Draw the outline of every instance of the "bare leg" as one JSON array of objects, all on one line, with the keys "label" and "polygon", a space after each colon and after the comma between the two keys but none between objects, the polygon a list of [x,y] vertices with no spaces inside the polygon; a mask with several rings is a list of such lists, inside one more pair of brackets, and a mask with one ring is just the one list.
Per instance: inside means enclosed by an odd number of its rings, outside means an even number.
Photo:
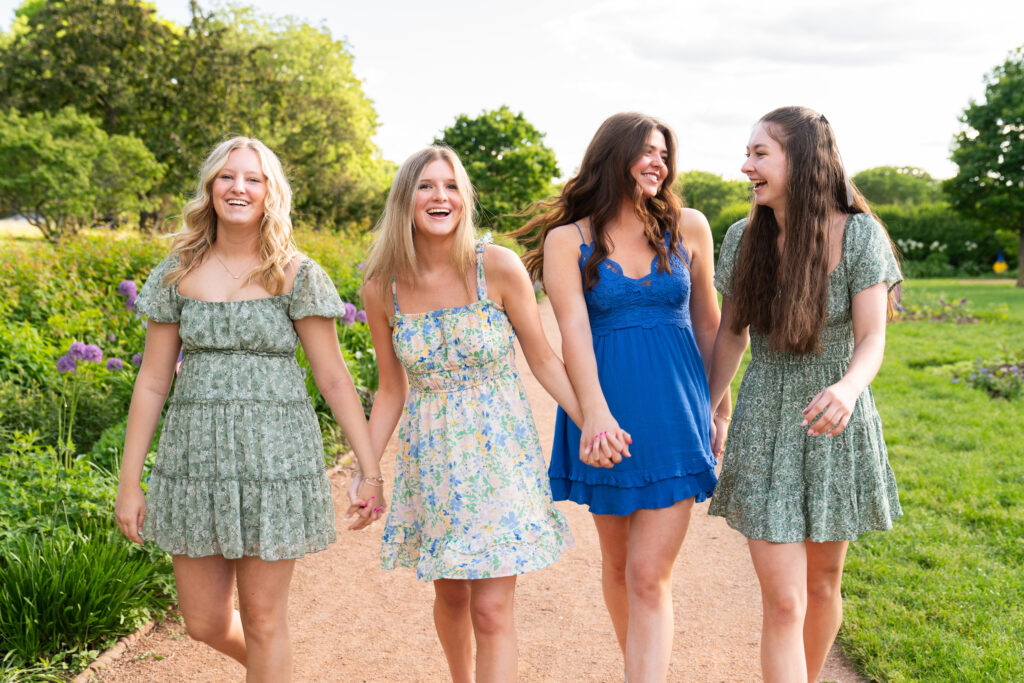
[{"label": "bare leg", "polygon": [[807,555],[804,543],[772,543],[760,540],[747,539],[752,561],[760,583],[764,613],[761,646],[761,665],[765,683],[803,683],[807,681],[807,665],[804,652],[803,629],[807,605]]},{"label": "bare leg", "polygon": [[626,576],[629,605],[629,625],[626,643],[626,668],[628,680],[634,683],[657,683],[666,679],[671,655],[673,636],[672,569],[688,528],[694,500],[690,498],[667,508],[648,510],[638,510],[632,514],[629,530]]},{"label": "bare leg", "polygon": [[435,628],[448,663],[453,683],[473,683],[473,646],[472,641],[473,627],[470,615],[470,601],[471,595],[470,582],[465,580],[441,579],[434,581],[435,594],[434,611]]},{"label": "bare leg", "polygon": [[822,669],[826,658],[838,632],[842,618],[841,580],[844,562],[849,543],[845,541],[817,543],[808,541],[806,545],[807,569],[807,610],[803,628],[803,634],[808,681],[816,680]]},{"label": "bare leg", "polygon": [[244,557],[236,560],[240,612],[248,656],[247,681],[251,683],[264,681],[281,682],[291,681],[292,672],[292,658],[287,619],[288,591],[295,564],[295,560],[265,561],[255,557]]},{"label": "bare leg", "polygon": [[626,586],[627,549],[630,530],[630,517],[626,516],[604,515],[594,514],[593,517],[598,534],[602,556],[602,592],[620,648],[625,656],[627,635],[629,620],[629,603]]},{"label": "bare leg", "polygon": [[218,555],[194,559],[183,555],[174,555],[173,564],[179,604],[190,637],[206,644],[236,660],[245,667],[247,659],[246,645],[239,613],[234,608],[235,562]]},{"label": "bare leg", "polygon": [[517,679],[517,639],[514,618],[514,599],[516,576],[470,580],[472,596],[470,608],[477,647],[476,675],[478,683],[514,683]]}]

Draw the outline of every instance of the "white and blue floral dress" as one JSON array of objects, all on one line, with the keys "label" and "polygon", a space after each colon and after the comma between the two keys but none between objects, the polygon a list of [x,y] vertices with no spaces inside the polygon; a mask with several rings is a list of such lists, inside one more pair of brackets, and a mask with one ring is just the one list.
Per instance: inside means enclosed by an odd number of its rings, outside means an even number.
[{"label": "white and blue floral dress", "polygon": [[401,314],[394,286],[393,344],[397,356],[406,370],[410,389],[400,422],[394,491],[383,537],[381,564],[386,570],[398,566],[415,567],[419,580],[488,578],[516,575],[551,565],[573,541],[564,517],[554,508],[538,435],[515,364],[514,331],[503,309],[488,298],[482,260],[484,244],[477,245],[477,300],[465,306],[414,314]]}]

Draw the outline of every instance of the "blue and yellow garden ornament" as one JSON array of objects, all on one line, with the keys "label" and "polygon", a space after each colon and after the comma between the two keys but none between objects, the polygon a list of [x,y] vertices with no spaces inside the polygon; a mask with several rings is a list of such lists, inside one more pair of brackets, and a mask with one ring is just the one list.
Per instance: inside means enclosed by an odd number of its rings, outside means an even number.
[{"label": "blue and yellow garden ornament", "polygon": [[1005,258],[1003,250],[1000,250],[997,255],[997,259],[993,265],[993,271],[998,274],[1005,272],[1009,268]]}]

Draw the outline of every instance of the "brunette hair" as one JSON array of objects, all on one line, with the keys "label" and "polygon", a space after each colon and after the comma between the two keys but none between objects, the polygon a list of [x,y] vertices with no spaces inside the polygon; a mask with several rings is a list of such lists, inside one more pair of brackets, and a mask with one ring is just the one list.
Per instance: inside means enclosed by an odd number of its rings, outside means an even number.
[{"label": "brunette hair", "polygon": [[373,280],[382,298],[386,298],[392,280],[400,276],[409,278],[415,282],[418,276],[418,267],[414,245],[414,215],[418,183],[425,168],[433,161],[442,160],[451,165],[462,203],[462,212],[456,228],[450,256],[452,264],[461,272],[468,273],[475,264],[474,190],[467,174],[457,154],[449,147],[442,145],[432,145],[412,154],[401,166],[393,179],[384,212],[374,228],[375,237],[364,268],[364,283]]},{"label": "brunette hair", "polygon": [[787,161],[785,246],[781,253],[777,246],[779,228],[773,208],[753,204],[736,263],[732,299],[735,309],[732,332],[739,333],[748,325],[768,337],[769,347],[802,355],[821,351],[820,332],[825,323],[829,276],[829,216],[837,212],[845,214],[865,213],[874,216],[866,200],[848,178],[841,159],[833,130],[824,115],[805,107],[788,106],[775,109],[761,118],[766,133],[781,145]]},{"label": "brunette hair", "polygon": [[[609,254],[605,228],[617,215],[623,196],[631,197],[637,215],[644,223],[647,240],[657,254],[659,272],[671,272],[669,256],[664,240],[667,232],[673,249],[681,240],[681,201],[671,189],[676,176],[676,140],[671,128],[656,119],[639,113],[619,113],[608,118],[601,125],[588,146],[577,174],[566,183],[560,195],[534,205],[525,215],[541,212],[512,234],[534,247],[522,259],[533,280],[542,281],[544,240],[551,229],[589,217],[594,248],[583,269],[584,288],[592,288],[599,280],[599,264]],[[668,156],[666,163],[667,174],[655,197],[646,197],[630,172],[630,167],[641,155],[652,130],[658,130],[664,135]]]},{"label": "brunette hair", "polygon": [[259,140],[245,137],[235,137],[218,144],[207,157],[200,171],[195,195],[183,208],[182,229],[174,235],[171,251],[178,259],[177,265],[168,272],[163,281],[163,285],[172,285],[201,263],[217,239],[217,216],[213,206],[212,185],[231,153],[239,149],[249,149],[257,154],[266,182],[267,191],[264,201],[264,214],[260,225],[258,245],[260,262],[245,279],[246,284],[258,279],[271,295],[281,294],[286,282],[285,270],[298,251],[293,241],[290,214],[292,193],[278,157]]}]

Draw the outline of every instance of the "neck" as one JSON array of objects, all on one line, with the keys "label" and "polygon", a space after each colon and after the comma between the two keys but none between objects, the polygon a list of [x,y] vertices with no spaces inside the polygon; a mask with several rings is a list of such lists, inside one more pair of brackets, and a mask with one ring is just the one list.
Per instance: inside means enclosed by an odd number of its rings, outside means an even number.
[{"label": "neck", "polygon": [[454,234],[439,236],[416,233],[414,237],[414,245],[419,269],[428,271],[449,265],[451,261],[451,252]]},{"label": "neck", "polygon": [[251,256],[257,254],[259,250],[259,230],[246,227],[241,227],[218,223],[215,245],[222,255],[227,254],[241,256]]},{"label": "neck", "polygon": [[615,222],[616,228],[629,232],[643,232],[644,226],[640,218],[636,213],[632,198],[625,198],[619,205]]}]

